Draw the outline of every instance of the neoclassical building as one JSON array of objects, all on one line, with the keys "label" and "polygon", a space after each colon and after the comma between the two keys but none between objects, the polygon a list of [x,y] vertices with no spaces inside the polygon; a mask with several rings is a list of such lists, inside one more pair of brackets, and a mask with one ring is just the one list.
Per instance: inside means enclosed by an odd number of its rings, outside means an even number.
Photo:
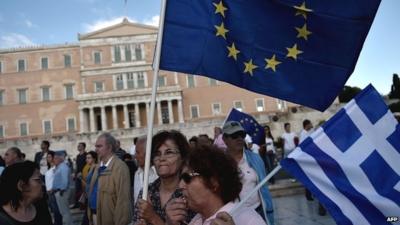
[{"label": "neoclassical building", "polygon": [[[55,45],[25,47],[10,49],[0,49],[0,140],[5,141],[37,138],[41,139],[62,135],[94,133],[105,131],[142,128],[146,127],[149,112],[153,72],[152,65],[157,33],[156,27],[132,23],[125,19],[120,23],[88,34],[78,34],[78,43]],[[277,112],[286,110],[287,103],[267,96],[257,94],[205,77],[160,70],[154,122],[155,126],[202,122],[216,118],[223,119],[232,107],[257,115],[273,114]]]}]

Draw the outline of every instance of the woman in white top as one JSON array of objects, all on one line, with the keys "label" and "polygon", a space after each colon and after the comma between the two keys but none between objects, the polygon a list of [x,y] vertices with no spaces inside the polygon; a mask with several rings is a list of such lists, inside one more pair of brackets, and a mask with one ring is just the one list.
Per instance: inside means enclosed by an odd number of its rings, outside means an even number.
[{"label": "woman in white top", "polygon": [[228,155],[218,149],[219,148],[208,146],[199,146],[191,151],[183,171],[179,187],[182,188],[183,197],[173,199],[166,207],[167,219],[167,224],[180,224],[185,220],[187,207],[198,214],[190,221],[189,225],[209,225],[213,222],[219,224],[254,225],[266,225],[261,216],[252,208],[242,207],[232,215],[233,221],[229,221],[228,215],[228,223],[221,223],[221,212],[229,212],[234,208],[237,203],[242,186],[236,161]]}]

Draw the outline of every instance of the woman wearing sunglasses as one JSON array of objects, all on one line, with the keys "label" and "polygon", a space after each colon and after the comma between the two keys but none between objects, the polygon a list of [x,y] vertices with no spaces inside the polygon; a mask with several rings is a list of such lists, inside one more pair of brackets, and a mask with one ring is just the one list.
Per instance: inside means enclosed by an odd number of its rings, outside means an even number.
[{"label": "woman wearing sunglasses", "polygon": [[[183,163],[187,156],[189,148],[189,145],[184,135],[177,131],[171,130],[173,131],[161,131],[154,136],[152,141],[151,156],[151,160],[155,168],[159,178],[149,185],[148,192],[148,201],[142,200],[142,190],[140,191],[137,203],[134,210],[133,221],[134,224],[151,224],[155,225],[164,224],[166,219],[165,208],[166,204],[172,199],[176,198],[182,195],[181,191],[178,187],[179,183],[179,179],[182,169]],[[187,220],[190,220],[195,214],[188,212]]]},{"label": "woman wearing sunglasses", "polygon": [[39,166],[31,161],[27,161],[21,162],[6,167],[0,179],[0,225],[18,225],[22,224],[27,225],[34,225],[38,224],[43,225],[48,225],[52,224],[49,216],[47,207],[42,207],[38,205],[35,205],[43,196],[42,186],[43,184],[39,170]]},{"label": "woman wearing sunglasses", "polygon": [[239,175],[239,171],[235,160],[215,147],[204,146],[200,146],[189,154],[189,155],[181,177],[180,187],[183,191],[183,197],[172,200],[167,206],[168,224],[181,224],[185,217],[185,210],[188,208],[198,213],[191,221],[189,225],[223,225],[230,225],[234,224],[239,225],[264,225],[265,223],[261,216],[252,208],[244,207],[240,209],[231,217],[223,212],[228,212],[233,209],[239,197],[242,187]]}]

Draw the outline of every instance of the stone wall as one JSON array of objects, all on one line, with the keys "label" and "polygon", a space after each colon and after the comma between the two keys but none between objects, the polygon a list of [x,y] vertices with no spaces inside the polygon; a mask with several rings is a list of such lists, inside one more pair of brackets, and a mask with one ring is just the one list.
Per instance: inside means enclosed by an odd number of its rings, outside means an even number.
[{"label": "stone wall", "polygon": [[[69,156],[73,158],[77,155],[76,145],[80,142],[85,142],[87,145],[87,150],[94,150],[94,144],[98,136],[101,132],[95,133],[69,134],[54,136],[47,138],[28,138],[9,140],[0,143],[0,154],[3,155],[7,148],[14,146],[18,147],[26,154],[26,158],[32,160],[36,151],[40,151],[40,144],[42,140],[49,140],[51,144],[50,149],[55,150],[66,150]],[[327,120],[341,108],[342,105],[334,104],[323,113],[303,107],[298,107],[289,109],[289,112],[274,114],[260,114],[255,116],[256,120],[263,125],[268,124],[271,128],[273,136],[278,138],[283,132],[283,124],[288,121],[292,126],[292,131],[299,133],[302,128],[302,121],[305,119],[309,119],[316,126],[320,121]],[[188,139],[193,136],[201,134],[208,134],[212,139],[213,135],[213,130],[215,126],[221,126],[224,121],[224,118],[218,118],[189,123],[179,123],[164,125],[156,125],[154,128],[154,133],[160,130],[167,129],[173,129],[180,130]],[[134,128],[132,129],[122,129],[111,131],[109,132],[120,140],[123,149],[128,150],[133,143],[133,138],[147,134],[147,128]],[[277,118],[277,121],[272,120]]]}]

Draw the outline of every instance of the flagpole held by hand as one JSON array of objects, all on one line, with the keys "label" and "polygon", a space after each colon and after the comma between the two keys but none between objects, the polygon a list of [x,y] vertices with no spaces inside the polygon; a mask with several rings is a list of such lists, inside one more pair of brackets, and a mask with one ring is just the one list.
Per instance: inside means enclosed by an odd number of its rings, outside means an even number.
[{"label": "flagpole held by hand", "polygon": [[161,49],[164,23],[166,4],[166,0],[162,0],[161,3],[160,21],[159,25],[159,29],[157,38],[157,42],[154,60],[153,61],[153,79],[152,92],[150,108],[150,115],[148,115],[147,122],[148,120],[147,126],[148,130],[147,130],[146,153],[145,160],[144,175],[143,192],[142,199],[147,200],[148,191],[149,177],[150,161],[153,130],[153,126],[155,106],[156,95],[158,83],[159,66],[160,62]]}]

